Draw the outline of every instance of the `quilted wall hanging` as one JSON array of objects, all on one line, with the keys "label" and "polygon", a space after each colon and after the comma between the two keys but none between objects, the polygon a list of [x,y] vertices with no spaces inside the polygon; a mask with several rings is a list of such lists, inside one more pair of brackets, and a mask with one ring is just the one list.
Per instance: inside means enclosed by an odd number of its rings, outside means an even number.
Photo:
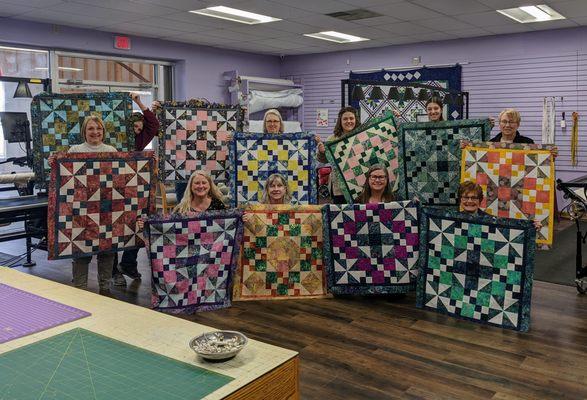
[{"label": "quilted wall hanging", "polygon": [[521,331],[527,331],[530,323],[530,310],[534,263],[535,240],[536,232],[532,223],[528,221],[472,215],[451,210],[424,207],[420,215],[420,267],[417,291],[417,306],[426,309],[473,321]]},{"label": "quilted wall hanging", "polygon": [[406,293],[415,287],[418,264],[418,208],[413,202],[404,201],[374,204],[336,205],[327,205],[322,208],[324,229],[324,253],[328,291],[335,294],[375,294]]},{"label": "quilted wall hanging", "polygon": [[374,120],[368,124],[360,127],[355,131],[337,140],[325,142],[325,155],[333,169],[333,173],[337,173],[339,178],[339,184],[346,201],[352,204],[362,191],[366,178],[366,173],[371,165],[380,164],[386,166],[390,177],[390,184],[394,185],[398,165],[397,152],[397,130],[393,116],[389,115],[383,118]]},{"label": "quilted wall hanging", "polygon": [[321,297],[326,294],[326,285],[324,276],[322,219],[321,206],[313,205],[292,206],[288,205],[256,205],[245,208],[245,224],[241,254],[234,287],[234,300],[249,300]]},{"label": "quilted wall hanging", "polygon": [[242,212],[235,210],[221,210],[185,215],[153,216],[146,223],[147,245],[152,272],[152,304],[154,308],[174,313],[203,311],[216,309],[230,306],[230,290],[239,252],[239,245],[242,241]]},{"label": "quilted wall hanging", "polygon": [[[395,111],[399,112],[399,123],[417,122],[417,116],[426,116],[426,101],[416,100],[388,100],[387,95],[394,84],[418,83],[446,89],[461,91],[461,65],[451,67],[429,68],[427,67],[409,70],[383,70],[366,73],[349,73],[349,79],[362,81],[366,82],[357,84],[363,89],[366,99],[358,101],[350,99],[349,104],[360,111],[361,124],[373,118],[378,118],[387,113]],[[446,120],[458,119],[463,117],[461,108],[452,104],[444,106],[443,113]],[[376,101],[368,99],[374,86],[381,87],[385,99]],[[410,87],[414,92],[417,99],[420,88],[408,86],[399,86],[398,90],[403,97],[406,88]],[[353,92],[354,85],[349,85],[349,93]]]},{"label": "quilted wall hanging", "polygon": [[230,183],[233,204],[252,203],[261,202],[266,180],[271,174],[279,173],[286,177],[292,198],[292,204],[317,204],[316,173],[316,151],[317,147],[314,134],[308,133],[297,133],[273,135],[258,133],[249,134],[236,132],[229,146],[230,172],[231,176]]},{"label": "quilted wall hanging", "polygon": [[481,204],[481,208],[491,215],[503,217],[538,221],[543,225],[537,234],[537,244],[551,244],[553,240],[553,229],[555,182],[554,160],[551,154],[552,146],[548,145],[495,143],[491,142],[474,142],[463,150],[461,181],[473,181],[481,185],[484,191],[484,198]]},{"label": "quilted wall hanging", "polygon": [[460,181],[461,153],[460,140],[485,140],[491,130],[489,120],[459,120],[454,121],[415,123],[409,123],[401,125],[398,144],[399,150],[398,193],[404,199],[412,199],[416,197],[425,204],[432,204],[441,205],[456,204],[458,188]]},{"label": "quilted wall hanging", "polygon": [[195,170],[204,170],[210,173],[216,184],[223,183],[228,186],[227,160],[228,156],[228,138],[234,131],[242,129],[242,110],[236,106],[223,106],[211,103],[207,108],[203,102],[196,108],[193,103],[182,103],[175,102],[164,104],[159,117],[163,134],[162,141],[163,145],[159,147],[159,162],[160,180],[167,182],[186,182]]},{"label": "quilted wall hanging", "polygon": [[153,151],[146,152],[78,153],[73,154],[56,153],[50,158],[51,174],[48,203],[48,259],[72,258],[106,252],[112,252],[143,247],[141,236],[137,234],[136,219],[148,215],[154,211],[156,165]]},{"label": "quilted wall hanging", "polygon": [[89,116],[99,116],[104,122],[106,130],[104,136],[104,142],[123,152],[135,150],[135,139],[132,129],[128,125],[128,119],[132,113],[132,101],[129,93],[94,93],[72,94],[57,94],[41,93],[33,98],[31,105],[32,133],[33,145],[33,168],[38,186],[45,188],[50,175],[48,159],[52,152],[67,151],[71,145],[83,143],[84,139],[80,132],[84,119]]}]

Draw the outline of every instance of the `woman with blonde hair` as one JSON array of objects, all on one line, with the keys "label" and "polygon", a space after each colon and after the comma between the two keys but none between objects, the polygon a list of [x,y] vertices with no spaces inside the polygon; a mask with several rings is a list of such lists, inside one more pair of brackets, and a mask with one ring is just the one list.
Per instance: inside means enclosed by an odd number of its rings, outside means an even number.
[{"label": "woman with blonde hair", "polygon": [[190,177],[182,199],[173,211],[177,213],[183,214],[191,212],[200,212],[210,210],[224,210],[226,207],[222,199],[222,194],[211,178],[209,174],[203,171],[194,171]]},{"label": "woman with blonde hair", "polygon": [[[74,145],[69,148],[68,153],[103,152],[117,152],[115,147],[103,143],[106,131],[104,124],[101,118],[97,116],[89,116],[84,119],[80,132],[81,132],[85,141],[81,144]],[[97,254],[98,283],[100,292],[105,294],[109,293],[109,286],[112,275],[112,267],[114,258],[117,254],[109,252],[102,252]],[[73,258],[72,265],[73,285],[78,288],[87,289],[89,264],[92,259],[92,255]]]},{"label": "woman with blonde hair", "polygon": [[267,204],[289,204],[292,198],[289,187],[287,183],[286,178],[282,175],[278,173],[274,173],[269,176],[266,182],[264,191],[262,199],[262,203]]},{"label": "woman with blonde hair", "polygon": [[263,122],[263,133],[270,134],[279,134],[284,133],[284,125],[282,117],[280,113],[277,109],[270,109],[265,112]]}]

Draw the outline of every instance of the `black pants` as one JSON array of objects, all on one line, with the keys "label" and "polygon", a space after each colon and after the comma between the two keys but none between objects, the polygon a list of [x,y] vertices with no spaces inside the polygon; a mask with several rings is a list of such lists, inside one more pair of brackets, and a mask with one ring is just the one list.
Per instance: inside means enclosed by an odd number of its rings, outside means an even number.
[{"label": "black pants", "polygon": [[131,271],[136,271],[138,266],[137,257],[139,248],[131,250],[127,250],[123,252],[120,262],[118,262],[118,254],[115,254],[113,262],[112,276],[116,275],[120,273],[120,270]]}]

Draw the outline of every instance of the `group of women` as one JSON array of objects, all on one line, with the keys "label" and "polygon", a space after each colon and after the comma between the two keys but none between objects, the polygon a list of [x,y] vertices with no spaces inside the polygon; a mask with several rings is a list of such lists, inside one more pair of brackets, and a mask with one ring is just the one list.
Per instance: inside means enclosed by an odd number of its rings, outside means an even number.
[{"label": "group of women", "polygon": [[[206,171],[195,171],[191,175],[173,212],[182,214],[227,209],[222,193]],[[133,279],[140,279],[136,263],[136,251],[128,253],[124,252],[121,264],[117,266],[117,253],[101,253],[97,255],[99,288],[103,293],[108,291],[111,277],[115,284],[126,284],[122,273]],[[394,195],[387,169],[382,165],[374,165],[369,168],[362,193],[355,199],[356,203],[376,203],[394,201]],[[69,152],[110,152],[117,151],[114,147],[104,144],[105,127],[100,117],[87,117],[81,128],[85,142],[71,147]],[[498,121],[500,133],[490,140],[509,143],[533,143],[532,139],[520,135],[518,129],[521,119],[519,113],[513,109],[506,109],[500,113]],[[143,150],[155,135],[159,127],[154,114],[143,105],[137,95],[132,96],[143,112],[142,117],[134,116],[136,121],[134,131],[137,136],[137,150]],[[278,173],[269,176],[264,186],[263,204],[290,204],[291,196],[286,178]],[[459,189],[460,206],[463,211],[471,213],[483,213],[479,208],[483,197],[483,192],[480,186],[472,182],[465,182]],[[344,107],[339,111],[333,134],[326,141],[336,140],[352,132],[358,125],[357,111],[351,107]],[[92,256],[73,259],[72,270],[74,287],[87,288],[88,266]],[[265,134],[278,134],[284,132],[284,122],[278,110],[270,109],[265,113],[263,126]],[[443,105],[440,98],[433,97],[426,104],[426,109],[430,122],[443,121]],[[329,185],[332,203],[339,204],[346,203],[335,174],[330,174]],[[326,164],[325,144],[316,135],[317,147],[316,160]],[[137,224],[140,230],[145,225],[140,219]],[[245,212],[243,219],[246,223],[248,218]]]}]

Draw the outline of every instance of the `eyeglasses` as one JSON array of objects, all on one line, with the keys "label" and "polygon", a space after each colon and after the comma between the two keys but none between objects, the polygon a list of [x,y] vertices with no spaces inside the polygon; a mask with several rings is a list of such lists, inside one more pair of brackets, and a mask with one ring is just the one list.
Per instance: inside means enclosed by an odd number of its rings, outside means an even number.
[{"label": "eyeglasses", "polygon": [[369,179],[372,180],[378,180],[382,181],[386,179],[386,177],[384,176],[376,175],[373,175],[369,176]]},{"label": "eyeglasses", "polygon": [[498,122],[502,125],[517,125],[518,123],[517,121],[501,120]]},{"label": "eyeglasses", "polygon": [[480,198],[476,196],[462,196],[461,199],[466,201],[469,200],[480,200]]}]

